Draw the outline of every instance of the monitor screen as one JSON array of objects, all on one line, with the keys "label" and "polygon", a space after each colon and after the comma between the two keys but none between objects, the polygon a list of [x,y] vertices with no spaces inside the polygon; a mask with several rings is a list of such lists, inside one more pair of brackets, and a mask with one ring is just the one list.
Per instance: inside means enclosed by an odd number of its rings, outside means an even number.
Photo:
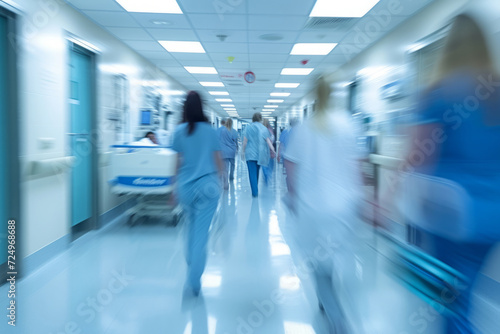
[{"label": "monitor screen", "polygon": [[151,125],[152,121],[152,111],[148,109],[144,109],[146,110],[141,110],[141,125]]}]

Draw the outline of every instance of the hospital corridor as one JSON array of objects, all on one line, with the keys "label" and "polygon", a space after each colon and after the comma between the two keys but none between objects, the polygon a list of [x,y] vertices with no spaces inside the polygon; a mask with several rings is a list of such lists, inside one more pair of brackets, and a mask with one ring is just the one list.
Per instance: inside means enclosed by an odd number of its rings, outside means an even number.
[{"label": "hospital corridor", "polygon": [[500,325],[500,1],[493,0],[0,0],[0,334],[499,334]]}]

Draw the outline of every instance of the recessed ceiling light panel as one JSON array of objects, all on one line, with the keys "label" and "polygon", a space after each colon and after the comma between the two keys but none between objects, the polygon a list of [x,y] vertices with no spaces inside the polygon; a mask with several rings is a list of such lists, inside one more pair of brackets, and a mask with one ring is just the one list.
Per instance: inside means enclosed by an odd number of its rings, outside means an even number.
[{"label": "recessed ceiling light panel", "polygon": [[265,105],[264,108],[273,108],[274,109],[280,107],[277,105]]},{"label": "recessed ceiling light panel", "polygon": [[268,99],[267,102],[270,103],[281,103],[285,101],[281,99],[280,99]]},{"label": "recessed ceiling light panel", "polygon": [[229,93],[224,91],[209,91],[210,96],[211,95],[218,96],[225,96],[229,95]]},{"label": "recessed ceiling light panel", "polygon": [[139,0],[141,1],[133,0],[116,0],[117,3],[124,8],[127,12],[151,13],[177,14],[181,14],[183,13],[176,1],[177,0]]},{"label": "recessed ceiling light panel", "polygon": [[337,45],[337,43],[296,43],[292,49],[290,55],[328,55]]},{"label": "recessed ceiling light panel", "polygon": [[291,93],[278,92],[274,92],[269,95],[271,96],[282,97],[286,97],[290,96]]},{"label": "recessed ceiling light panel", "polygon": [[189,73],[196,74],[218,74],[216,69],[213,67],[207,67],[189,66],[184,66],[184,67]]},{"label": "recessed ceiling light panel", "polygon": [[282,75],[308,75],[315,69],[313,68],[283,68],[281,74]]},{"label": "recessed ceiling light panel", "polygon": [[173,53],[205,53],[205,51],[203,47],[200,42],[186,41],[159,41],[159,42],[168,52]]},{"label": "recessed ceiling light panel", "polygon": [[368,13],[380,0],[357,0],[343,1],[321,0],[317,0],[309,16],[312,17],[362,17]]},{"label": "recessed ceiling light panel", "polygon": [[232,99],[226,98],[219,98],[215,99],[217,102],[232,102]]},{"label": "recessed ceiling light panel", "polygon": [[207,87],[224,87],[224,84],[221,82],[200,82],[201,85]]},{"label": "recessed ceiling light panel", "polygon": [[275,86],[275,88],[296,88],[301,84],[299,83],[276,83]]}]

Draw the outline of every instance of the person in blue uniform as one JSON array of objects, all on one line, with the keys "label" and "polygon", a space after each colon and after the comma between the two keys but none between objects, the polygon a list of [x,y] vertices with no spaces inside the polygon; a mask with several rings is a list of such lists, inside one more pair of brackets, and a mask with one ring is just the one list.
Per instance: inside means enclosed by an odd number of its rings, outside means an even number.
[{"label": "person in blue uniform", "polygon": [[211,126],[203,112],[201,98],[197,92],[191,91],[187,95],[184,107],[184,123],[178,126],[175,130],[172,149],[178,153],[177,195],[186,215],[188,227],[186,260],[188,265],[187,280],[184,290],[197,296],[200,292],[201,286],[201,277],[205,268],[207,255],[206,248],[208,240],[208,233],[211,222],[216,210],[221,192],[219,176],[223,170],[220,150],[219,139],[216,132]]},{"label": "person in blue uniform", "polygon": [[258,112],[253,115],[252,120],[254,122],[246,127],[243,142],[242,153],[245,158],[247,163],[252,195],[254,197],[258,197],[258,181],[260,166],[268,166],[271,155],[276,153],[270,139],[270,134],[267,128],[262,123],[262,114]]},{"label": "person in blue uniform", "polygon": [[[453,182],[463,189],[472,202],[475,233],[464,236],[462,240],[451,238],[440,232],[437,225],[435,231],[419,230],[421,240],[419,244],[433,256],[464,274],[469,281],[466,287],[461,287],[457,293],[444,301],[448,308],[454,310],[455,314],[446,316],[446,334],[479,333],[470,321],[470,310],[473,285],[488,254],[500,235],[500,155],[500,76],[495,64],[495,55],[492,51],[500,44],[498,37],[487,32],[500,19],[500,4],[490,1],[482,10],[477,2],[471,11],[467,11],[455,18],[445,44],[441,59],[437,67],[434,81],[421,97],[417,112],[418,122],[414,128],[412,142],[415,146],[410,150],[406,163],[407,168],[417,172]],[[440,222],[460,221],[435,198],[428,197],[422,209],[429,215],[436,214]],[[496,19],[487,20],[496,11]]]},{"label": "person in blue uniform", "polygon": [[238,134],[236,130],[232,128],[233,122],[231,118],[228,118],[225,122],[225,127],[220,133],[220,138],[222,153],[222,158],[224,162],[224,172],[223,179],[224,189],[228,189],[230,183],[234,178],[235,160],[235,156],[238,149]]}]

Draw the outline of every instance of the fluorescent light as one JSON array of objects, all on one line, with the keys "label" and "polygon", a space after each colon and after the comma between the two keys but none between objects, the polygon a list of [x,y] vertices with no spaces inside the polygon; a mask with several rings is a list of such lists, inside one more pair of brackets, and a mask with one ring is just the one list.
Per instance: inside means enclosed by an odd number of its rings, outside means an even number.
[{"label": "fluorescent light", "polygon": [[281,74],[282,75],[308,75],[315,69],[313,68],[283,68]]},{"label": "fluorescent light", "polygon": [[182,11],[176,1],[177,0],[139,0],[141,1],[133,0],[116,0],[126,11],[131,12],[154,13],[177,14],[182,14]]},{"label": "fluorescent light", "polygon": [[337,43],[296,43],[292,49],[290,55],[328,55],[337,45]]},{"label": "fluorescent light", "polygon": [[235,105],[233,104],[221,104],[221,107],[235,107]]},{"label": "fluorescent light", "polygon": [[299,83],[276,83],[275,86],[275,88],[296,88],[301,84]]},{"label": "fluorescent light", "polygon": [[273,113],[271,112],[264,112],[264,111],[260,113],[263,115],[269,115]]},{"label": "fluorescent light", "polygon": [[234,108],[223,108],[224,110],[229,111],[235,111],[238,109]]},{"label": "fluorescent light", "polygon": [[224,91],[209,91],[210,96],[211,95],[218,96],[222,96],[229,95],[229,93]]},{"label": "fluorescent light", "polygon": [[283,93],[279,92],[275,92],[270,94],[271,96],[280,97],[286,97],[290,96],[291,93]]},{"label": "fluorescent light", "polygon": [[201,85],[207,87],[224,87],[224,84],[221,82],[200,82]]},{"label": "fluorescent light", "polygon": [[189,66],[184,66],[184,67],[189,73],[196,74],[218,74],[216,69],[213,67],[207,67]]},{"label": "fluorescent light", "polygon": [[280,99],[268,99],[267,102],[270,103],[281,103],[285,101],[281,99]]},{"label": "fluorescent light", "polygon": [[277,108],[280,106],[276,105],[265,105],[264,108]]},{"label": "fluorescent light", "polygon": [[232,102],[232,99],[224,98],[219,98],[215,99],[217,102]]},{"label": "fluorescent light", "polygon": [[263,112],[273,112],[276,110],[274,109],[262,109]]},{"label": "fluorescent light", "polygon": [[200,42],[184,41],[158,41],[168,52],[173,53],[206,53],[203,47]]},{"label": "fluorescent light", "polygon": [[362,17],[368,13],[380,0],[357,0],[343,1],[321,0],[317,0],[315,5],[312,10],[309,16],[312,17]]}]

